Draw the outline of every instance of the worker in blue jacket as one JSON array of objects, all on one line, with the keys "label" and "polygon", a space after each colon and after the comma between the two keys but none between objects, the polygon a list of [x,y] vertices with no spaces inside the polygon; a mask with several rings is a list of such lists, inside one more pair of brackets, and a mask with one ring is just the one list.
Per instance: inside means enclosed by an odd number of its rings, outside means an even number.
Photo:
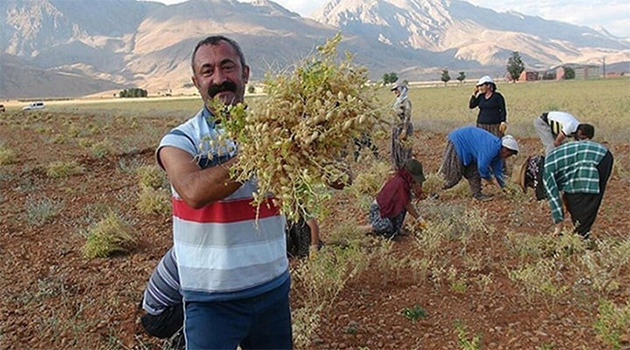
[{"label": "worker in blue jacket", "polygon": [[481,178],[493,183],[493,173],[497,185],[503,188],[505,184],[503,177],[503,163],[505,159],[518,153],[519,145],[515,138],[510,135],[499,138],[485,130],[470,126],[454,130],[449,134],[446,148],[444,152],[443,161],[440,171],[444,178],[445,182],[443,189],[453,188],[464,176],[468,181],[474,198],[482,201],[489,200],[491,197],[482,193],[481,188]]}]

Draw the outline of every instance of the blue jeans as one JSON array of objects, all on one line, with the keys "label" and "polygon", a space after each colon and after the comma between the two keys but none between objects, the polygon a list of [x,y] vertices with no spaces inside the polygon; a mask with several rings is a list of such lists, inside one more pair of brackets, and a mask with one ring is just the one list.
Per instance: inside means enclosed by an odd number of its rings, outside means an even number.
[{"label": "blue jeans", "polygon": [[254,297],[243,299],[215,302],[185,302],[185,323],[184,327],[187,349],[235,349],[240,345],[242,349],[292,349],[292,340],[291,317],[289,303],[290,280],[287,280],[283,285],[270,291]]}]

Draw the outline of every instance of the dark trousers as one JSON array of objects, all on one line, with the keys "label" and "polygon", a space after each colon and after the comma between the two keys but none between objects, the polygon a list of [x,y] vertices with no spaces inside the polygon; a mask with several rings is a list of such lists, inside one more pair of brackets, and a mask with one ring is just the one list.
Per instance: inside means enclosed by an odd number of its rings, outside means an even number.
[{"label": "dark trousers", "polygon": [[242,349],[292,349],[292,341],[291,318],[289,302],[290,279],[279,287],[255,297],[244,299],[203,303],[199,302],[185,302],[185,331],[187,349],[235,349],[240,345]]},{"label": "dark trousers", "polygon": [[581,235],[585,238],[588,238],[590,230],[595,220],[605,192],[606,186],[612,170],[613,162],[613,155],[608,151],[604,157],[597,166],[599,174],[599,188],[600,190],[598,194],[590,194],[578,193],[572,194],[568,193],[564,195],[567,203],[567,208],[571,216],[575,228],[575,232]]}]

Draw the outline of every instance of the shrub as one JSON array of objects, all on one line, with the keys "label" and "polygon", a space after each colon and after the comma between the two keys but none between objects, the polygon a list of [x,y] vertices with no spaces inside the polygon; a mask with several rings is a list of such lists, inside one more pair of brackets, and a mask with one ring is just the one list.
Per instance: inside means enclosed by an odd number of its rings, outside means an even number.
[{"label": "shrub", "polygon": [[44,224],[57,215],[59,211],[63,206],[63,202],[53,200],[48,198],[44,198],[38,201],[32,198],[33,197],[28,197],[26,201],[26,219],[27,223],[31,226],[39,226]]},{"label": "shrub", "polygon": [[477,334],[470,339],[468,338],[470,337],[468,333],[467,328],[461,320],[455,320],[455,326],[457,334],[458,342],[460,349],[465,350],[480,350],[482,347],[481,339],[481,335]]},{"label": "shrub", "polygon": [[168,181],[166,177],[164,172],[158,166],[152,165],[145,165],[137,168],[137,180],[138,178],[140,188],[150,188],[155,189],[168,187]]},{"label": "shrub", "polygon": [[162,214],[166,215],[170,214],[171,208],[170,200],[170,196],[168,192],[164,189],[157,189],[150,187],[144,187],[141,191],[138,198],[137,207],[140,212],[144,214]]},{"label": "shrub", "polygon": [[66,178],[70,176],[83,173],[84,169],[82,166],[75,161],[64,162],[62,161],[55,161],[50,163],[47,167],[46,172],[47,176],[54,178]]},{"label": "shrub", "polygon": [[100,142],[94,143],[90,148],[90,150],[92,157],[99,159],[105,157],[109,155],[113,152],[112,145],[107,141],[102,141]]},{"label": "shrub", "polygon": [[627,302],[624,307],[617,307],[610,301],[605,299],[599,300],[598,317],[594,324],[594,328],[599,338],[609,345],[614,349],[620,349],[622,344],[622,335],[626,338],[630,337],[630,302]]},{"label": "shrub", "polygon": [[427,315],[427,311],[420,305],[416,305],[412,308],[405,308],[401,310],[401,314],[411,321],[413,323],[414,323],[419,319],[426,318],[428,314]]},{"label": "shrub", "polygon": [[107,257],[115,253],[125,253],[132,249],[135,245],[135,240],[133,236],[132,228],[129,224],[125,223],[119,215],[111,211],[106,217],[91,228],[88,233],[86,242],[83,248],[83,254],[86,258]]},{"label": "shrub", "polygon": [[15,152],[11,149],[7,147],[4,145],[0,144],[0,165],[6,165],[14,163],[16,161],[15,156]]}]

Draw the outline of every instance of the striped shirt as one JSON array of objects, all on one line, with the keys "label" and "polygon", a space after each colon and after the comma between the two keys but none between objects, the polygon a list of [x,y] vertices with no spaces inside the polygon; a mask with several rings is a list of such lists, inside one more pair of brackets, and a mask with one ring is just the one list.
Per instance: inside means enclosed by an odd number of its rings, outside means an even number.
[{"label": "striped shirt", "polygon": [[557,135],[561,132],[566,136],[570,136],[576,132],[579,125],[578,120],[572,115],[568,113],[564,112],[552,111],[547,114],[547,122],[550,126],[553,135]]},{"label": "striped shirt", "polygon": [[150,278],[145,291],[143,301],[143,309],[152,315],[157,315],[170,306],[182,303],[182,297],[179,291],[179,277],[177,269],[177,265],[174,248],[171,248],[160,261],[158,265],[153,272]]},{"label": "striped shirt", "polygon": [[543,182],[548,200],[550,204],[552,216],[554,223],[558,223],[562,221],[564,217],[560,192],[570,193],[599,194],[599,174],[597,166],[609,150],[605,147],[592,141],[578,141],[564,144],[556,148],[545,158],[543,174]]},{"label": "striped shirt", "polygon": [[[198,210],[187,205],[172,186],[173,226],[173,237],[182,294],[185,301],[196,301],[201,302],[240,299],[257,295],[282,285],[289,278],[285,236],[285,220],[276,206],[262,204],[256,223],[257,210],[251,203],[257,187],[254,180],[249,180],[233,193],[221,200],[210,203]],[[157,156],[162,147],[175,147],[190,154],[201,168],[213,167],[228,160],[236,154],[236,145],[230,140],[217,147],[212,146],[208,140],[218,138],[224,131],[216,127],[208,110],[203,108],[197,115],[164,136],[156,152]]]}]

